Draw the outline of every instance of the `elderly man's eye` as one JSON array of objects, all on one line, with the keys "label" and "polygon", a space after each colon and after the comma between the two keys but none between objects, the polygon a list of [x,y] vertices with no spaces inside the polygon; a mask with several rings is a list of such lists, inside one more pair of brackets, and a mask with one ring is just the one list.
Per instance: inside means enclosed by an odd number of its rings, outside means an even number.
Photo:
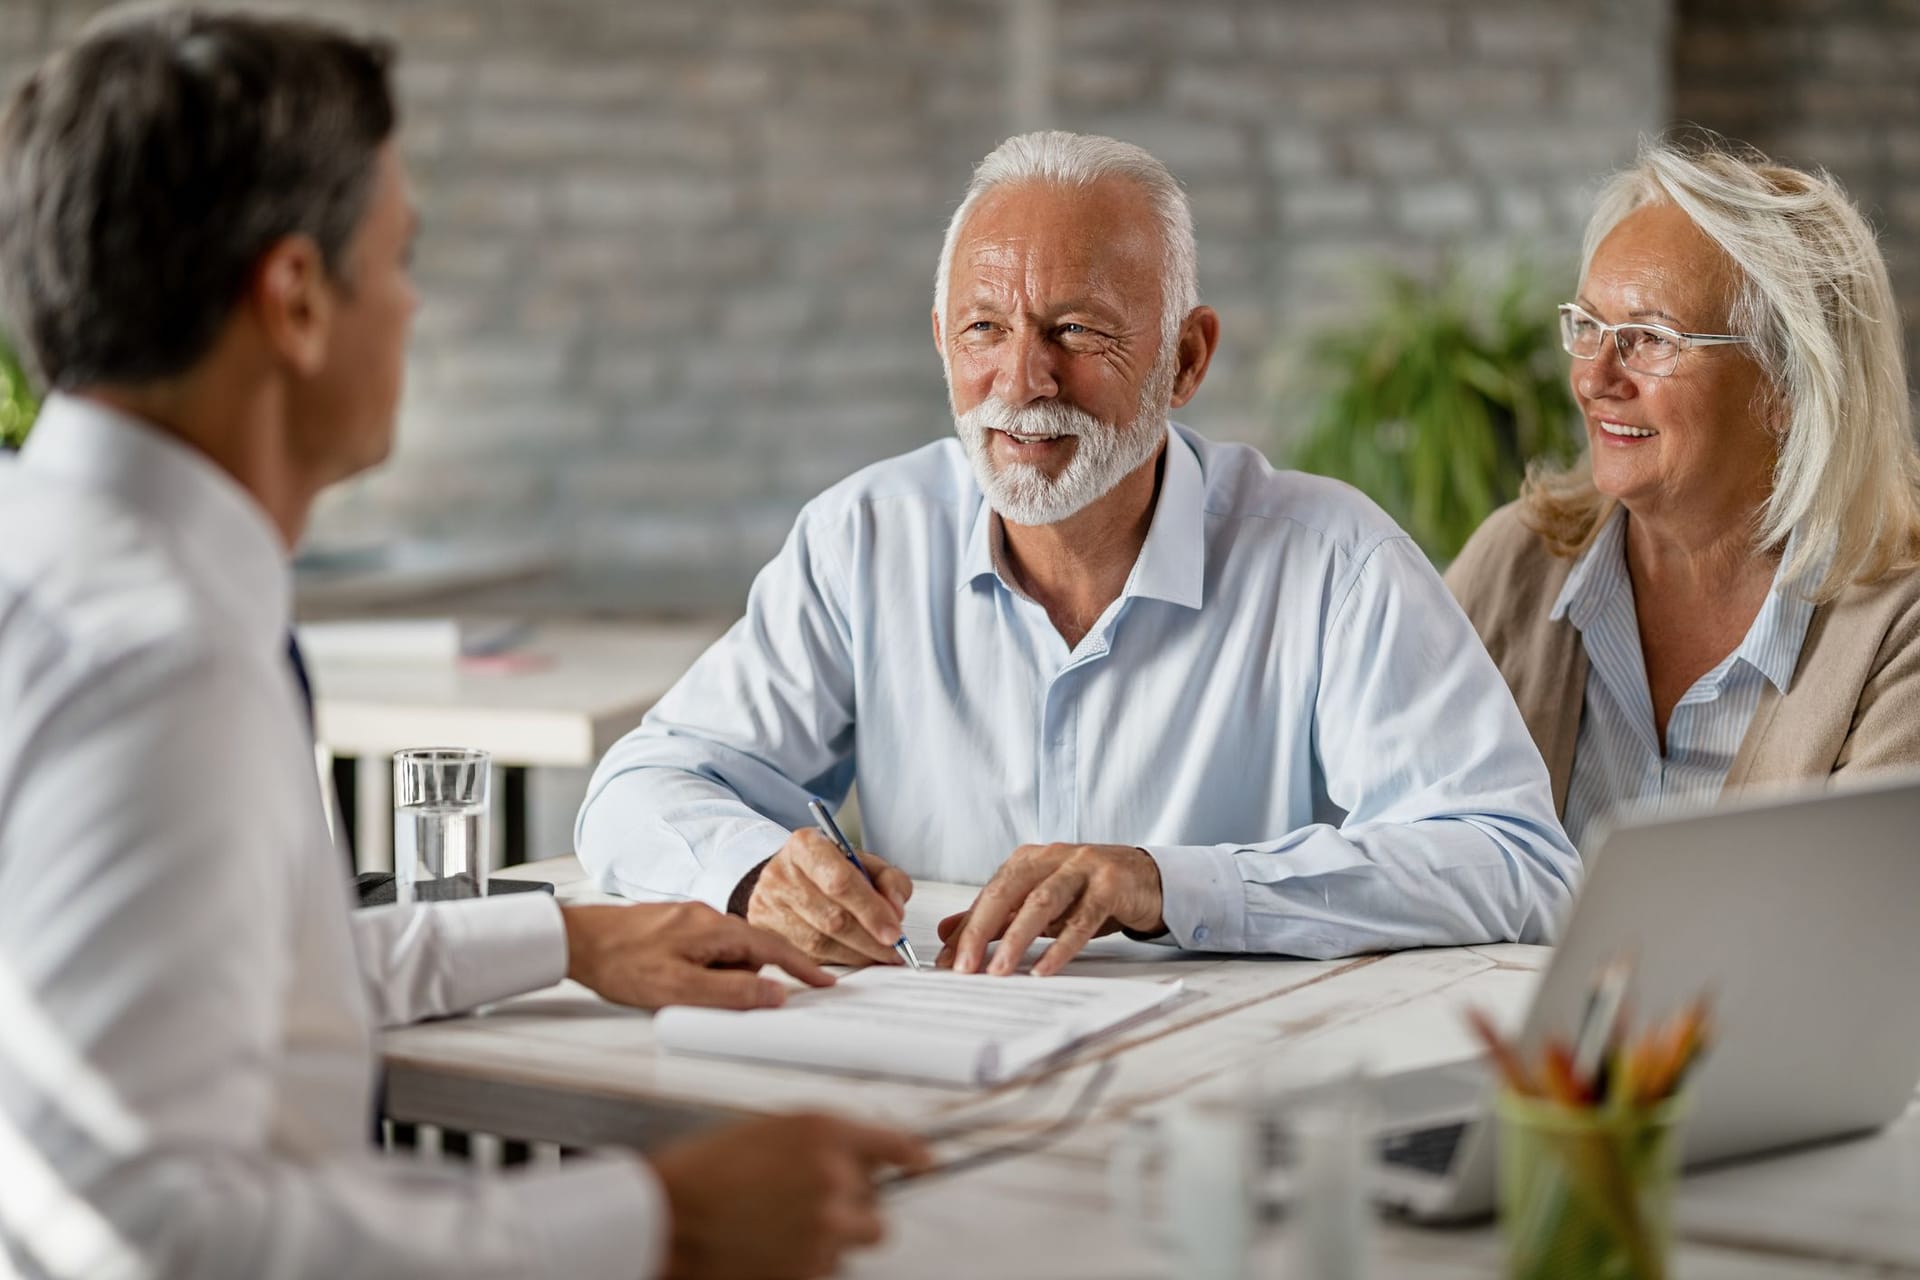
[{"label": "elderly man's eye", "polygon": [[1625,333],[1630,349],[1648,354],[1660,354],[1669,350],[1673,344],[1673,337],[1658,329],[1637,327],[1626,329]]}]

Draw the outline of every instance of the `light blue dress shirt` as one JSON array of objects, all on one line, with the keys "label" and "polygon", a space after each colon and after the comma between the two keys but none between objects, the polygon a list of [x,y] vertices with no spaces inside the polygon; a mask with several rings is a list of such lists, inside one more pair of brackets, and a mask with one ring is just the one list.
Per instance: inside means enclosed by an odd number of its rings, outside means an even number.
[{"label": "light blue dress shirt", "polygon": [[[1792,678],[1815,604],[1778,576],[1741,643],[1684,693],[1669,717],[1664,755],[1656,731],[1632,586],[1625,558],[1626,512],[1618,510],[1569,574],[1550,616],[1567,619],[1580,632],[1589,665],[1565,813],[1565,827],[1581,850],[1592,852],[1612,819],[1630,814],[1649,815],[1709,807],[1717,799],[1767,683],[1785,693]],[[1792,562],[1791,540],[1781,564]]]},{"label": "light blue dress shirt", "polygon": [[1375,506],[1344,484],[1272,468],[1248,446],[1215,444],[1173,427],[1151,529],[1123,591],[1074,649],[995,566],[996,521],[956,440],[866,468],[809,504],[751,592],[746,614],[598,767],[576,829],[579,856],[605,888],[635,896],[684,895],[723,908],[737,882],[805,824],[810,793],[838,803],[857,780],[866,845],[917,878],[983,884],[1018,845],[1054,841],[1138,845],[1158,862],[1170,937],[1183,947],[1324,957],[1403,947],[1550,938],[1577,882],[1578,860],[1555,819],[1546,772],[1500,675],[1424,555]]}]

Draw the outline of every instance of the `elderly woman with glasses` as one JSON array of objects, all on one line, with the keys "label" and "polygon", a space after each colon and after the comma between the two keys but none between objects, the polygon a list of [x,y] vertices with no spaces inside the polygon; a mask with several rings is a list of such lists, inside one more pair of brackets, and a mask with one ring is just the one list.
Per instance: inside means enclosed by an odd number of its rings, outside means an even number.
[{"label": "elderly woman with glasses", "polygon": [[1741,787],[1920,762],[1920,481],[1898,315],[1871,229],[1832,179],[1716,147],[1694,153],[1659,144],[1606,185],[1585,237],[1579,295],[1559,313],[1588,450],[1570,471],[1532,473],[1519,501],[1492,516],[1453,564],[1447,579],[1503,672],[1550,770],[1556,804],[1575,845],[1590,850],[1610,817],[1709,803]]}]

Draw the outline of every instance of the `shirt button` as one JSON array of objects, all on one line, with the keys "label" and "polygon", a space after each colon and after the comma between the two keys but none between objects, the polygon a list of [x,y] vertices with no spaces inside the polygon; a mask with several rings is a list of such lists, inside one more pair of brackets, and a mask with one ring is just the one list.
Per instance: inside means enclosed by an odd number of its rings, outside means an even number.
[{"label": "shirt button", "polygon": [[1196,942],[1205,941],[1209,935],[1209,931],[1207,927],[1203,925],[1196,927],[1193,933],[1193,937]]}]

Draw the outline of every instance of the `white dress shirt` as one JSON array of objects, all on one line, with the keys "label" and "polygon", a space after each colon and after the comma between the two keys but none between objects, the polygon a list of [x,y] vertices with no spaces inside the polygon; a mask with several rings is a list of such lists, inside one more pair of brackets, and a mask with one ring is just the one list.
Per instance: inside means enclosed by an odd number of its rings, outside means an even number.
[{"label": "white dress shirt", "polygon": [[1578,862],[1555,817],[1546,771],[1501,677],[1425,556],[1378,509],[1348,486],[1271,467],[1257,452],[1173,428],[1150,530],[1123,592],[1071,652],[1039,605],[1012,588],[992,554],[998,525],[956,440],[864,469],[808,505],[779,556],[756,579],[745,615],[598,767],[575,832],[581,859],[607,889],[634,895],[683,895],[724,908],[736,883],[806,822],[810,794],[838,803],[856,780],[866,845],[916,877],[983,884],[1017,845],[1053,841],[1139,845],[1158,863],[1171,939],[1190,948],[1322,956],[1423,945],[1549,939],[1577,881]]},{"label": "white dress shirt", "polygon": [[520,1177],[468,1177],[379,1156],[369,1146],[376,1026],[453,1012],[561,979],[566,947],[558,907],[545,895],[356,913],[323,820],[304,711],[287,659],[291,577],[277,535],[261,510],[229,477],[177,440],[83,399],[52,397],[20,459],[0,460],[0,1211],[0,1245],[30,1274],[76,1277],[639,1277],[655,1269],[665,1246],[664,1198],[643,1162],[618,1156]]},{"label": "white dress shirt", "polygon": [[1628,514],[1618,509],[1569,574],[1550,616],[1568,619],[1580,632],[1589,663],[1564,824],[1579,849],[1591,853],[1612,820],[1629,815],[1654,815],[1711,807],[1718,799],[1767,683],[1787,693],[1815,605],[1782,576],[1794,553],[1791,539],[1770,591],[1740,644],[1685,692],[1669,715],[1664,752],[1656,729],[1625,546]]}]

